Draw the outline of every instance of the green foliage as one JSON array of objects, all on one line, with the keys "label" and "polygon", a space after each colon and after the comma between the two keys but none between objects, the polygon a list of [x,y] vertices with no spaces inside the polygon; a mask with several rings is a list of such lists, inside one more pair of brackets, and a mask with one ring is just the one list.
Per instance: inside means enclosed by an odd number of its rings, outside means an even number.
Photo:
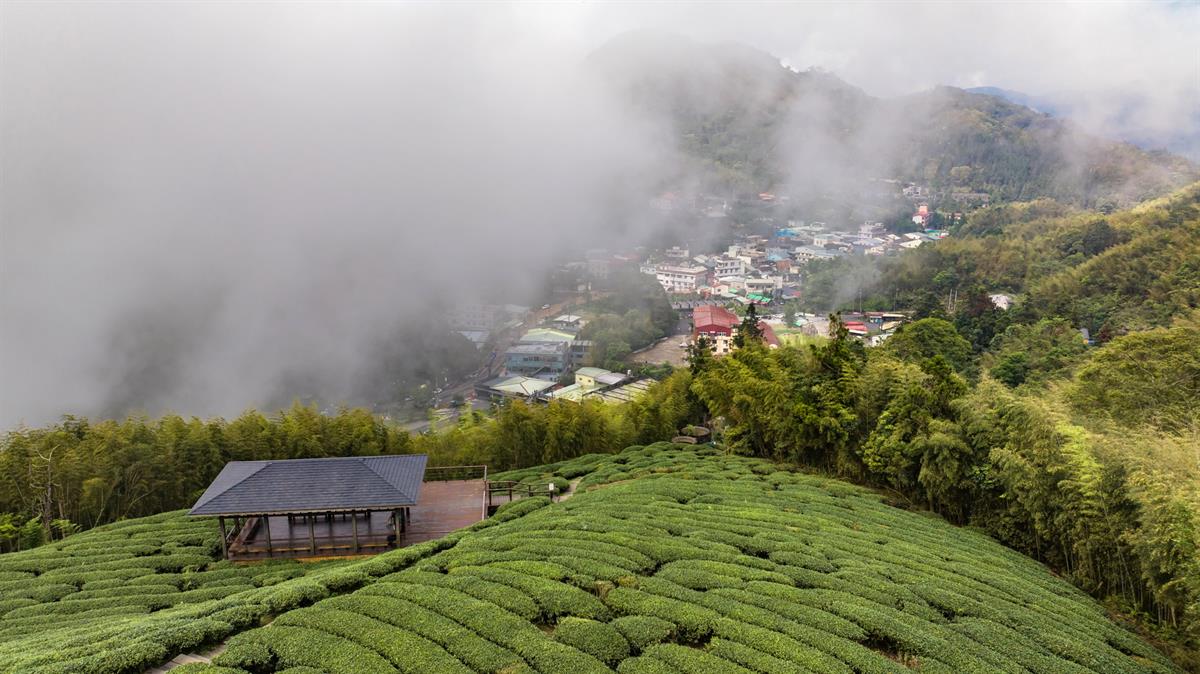
[{"label": "green foliage", "polygon": [[454,536],[379,555],[371,560],[304,564],[294,561],[270,561],[243,567],[219,560],[219,533],[213,520],[189,518],[179,511],[111,524],[30,550],[0,556],[0,671],[75,672],[141,672],[181,653],[221,641],[234,632],[259,625],[267,613],[284,612],[366,583],[369,578],[388,574],[455,543]]},{"label": "green foliage", "polygon": [[1043,319],[1032,325],[1019,324],[1010,326],[994,340],[988,360],[992,363],[988,373],[1012,388],[1025,383],[1044,383],[1050,379],[1065,374],[1083,358],[1087,346],[1080,333],[1065,320],[1059,319]]},{"label": "green foliage", "polygon": [[631,615],[618,618],[610,624],[621,633],[633,648],[640,651],[651,645],[668,640],[675,633],[675,625],[671,622],[662,619],[644,615]]},{"label": "green foliage", "polygon": [[614,665],[629,656],[630,650],[629,642],[616,628],[608,624],[580,618],[566,618],[559,621],[555,628],[554,638],[558,641],[576,648],[595,657],[609,665]]},{"label": "green foliage", "polygon": [[971,358],[971,344],[961,336],[951,323],[937,318],[926,318],[902,326],[895,334],[884,343],[885,351],[901,359],[917,362],[940,356],[950,363],[957,371],[962,372],[969,366]]},{"label": "green foliage", "polygon": [[1200,326],[1181,326],[1175,328],[1147,331],[1118,338],[1099,350],[1080,368],[1069,395],[1073,407],[1082,413],[1101,416],[1128,426],[1151,424],[1168,430],[1184,428],[1200,417]]},{"label": "green foliage", "polygon": [[[714,193],[756,194],[782,184],[797,146],[795,138],[821,137],[820,157],[836,159],[839,175],[878,175],[879,167],[889,166],[891,178],[928,185],[948,203],[970,201],[960,193],[986,193],[996,200],[1030,200],[1042,196],[1073,203],[1102,205],[1134,202],[1163,193],[1197,178],[1196,166],[1180,158],[1090,136],[1066,122],[996,97],[944,86],[893,100],[876,100],[825,71],[790,71],[769,54],[729,43],[707,45],[659,35],[630,35],[610,43],[592,55],[588,61],[640,105],[670,120],[682,155],[689,160],[688,172]],[[840,185],[814,177],[813,193],[834,193]],[[735,222],[751,222],[757,212],[746,206],[734,211]],[[891,140],[883,150],[860,139],[884,134]],[[815,210],[823,201],[814,197],[805,206]]]},{"label": "green foliage", "polygon": [[[259,579],[288,574],[289,562],[240,567],[217,561],[182,573],[138,566],[132,576],[94,567],[142,559],[149,543],[201,542],[212,534],[212,523],[173,514],[102,527],[32,551],[0,557],[0,584],[28,585],[33,569],[46,576],[46,605],[93,602],[60,594],[84,583],[131,583],[133,604],[111,606],[123,613],[90,616],[91,611],[0,617],[0,671],[140,671],[185,650],[227,638],[228,649],[202,671],[286,672],[304,668],[327,672],[654,672],[658,671],[773,672],[902,672],[906,665],[934,671],[1175,672],[1166,658],[1108,619],[1100,606],[1039,565],[972,531],[885,505],[876,494],[826,478],[779,470],[764,460],[725,454],[716,448],[658,443],[523,471],[531,480],[562,473],[586,476],[592,482],[565,502],[546,504],[442,539],[357,562],[311,567],[309,573],[258,588]],[[1160,484],[1145,482],[1139,487],[1163,504],[1140,533],[1157,540],[1193,530]],[[146,612],[142,596],[166,601],[208,588],[235,588],[233,595]],[[1155,573],[1192,573],[1195,548],[1179,548],[1174,558],[1159,560]],[[73,549],[99,563],[77,569],[51,552]],[[277,614],[270,626],[255,628],[268,613]],[[123,587],[105,585],[88,592],[103,593]],[[158,595],[135,590],[158,586]],[[1070,527],[1070,519],[1047,525]]]},{"label": "green foliage", "polygon": [[624,370],[627,366],[627,360],[632,351],[648,346],[658,339],[670,333],[678,319],[660,285],[651,276],[631,271],[614,274],[608,281],[609,292],[582,310],[594,314],[581,332],[580,337],[594,342],[592,364],[614,370]]},{"label": "green foliage", "polygon": [[[58,424],[44,428],[13,430],[0,438],[0,473],[9,477],[0,483],[0,512],[28,515],[28,490],[51,493],[50,509],[70,520],[55,527],[60,538],[78,525],[87,528],[121,519],[139,517],[190,506],[227,461],[405,453],[411,448],[408,436],[363,410],[341,410],[334,416],[324,416],[314,408],[297,404],[272,419],[251,411],[231,421],[189,419],[170,414],[152,422],[144,418],[95,422],[67,416]],[[24,549],[39,544],[50,535],[38,521],[24,521],[16,536]],[[4,521],[0,520],[0,540],[5,538]]]}]

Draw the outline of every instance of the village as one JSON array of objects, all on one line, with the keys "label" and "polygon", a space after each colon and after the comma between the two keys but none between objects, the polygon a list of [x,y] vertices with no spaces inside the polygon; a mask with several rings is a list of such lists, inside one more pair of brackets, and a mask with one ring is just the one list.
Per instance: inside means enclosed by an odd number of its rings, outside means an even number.
[{"label": "village", "polygon": [[[603,292],[607,280],[616,275],[636,272],[653,278],[662,287],[679,319],[672,333],[630,355],[628,364],[662,364],[685,367],[687,346],[703,336],[719,358],[733,350],[736,331],[750,307],[754,308],[762,338],[768,349],[828,335],[829,315],[796,311],[797,301],[804,296],[804,270],[811,263],[855,256],[886,256],[947,237],[948,232],[936,225],[961,222],[962,213],[937,214],[928,206],[926,189],[911,185],[902,192],[912,205],[911,230],[896,234],[881,222],[866,221],[854,226],[762,217],[754,230],[732,224],[726,200],[702,195],[685,201],[669,193],[652,200],[650,207],[663,212],[684,209],[694,218],[727,224],[726,245],[718,249],[697,249],[682,241],[669,246],[616,252],[596,248],[585,252],[582,259],[563,264],[553,291],[554,301],[537,309],[513,305],[466,303],[455,306],[450,313],[450,326],[489,354],[483,366],[473,374],[467,399],[480,407],[512,398],[533,402],[594,400],[613,403],[631,400],[650,387],[651,378],[637,375],[631,366],[618,371],[597,366],[605,359],[592,340],[584,338],[587,299]],[[873,346],[881,344],[909,318],[905,311],[842,312],[841,318],[851,336]],[[757,200],[768,209],[788,199],[764,192]]]}]

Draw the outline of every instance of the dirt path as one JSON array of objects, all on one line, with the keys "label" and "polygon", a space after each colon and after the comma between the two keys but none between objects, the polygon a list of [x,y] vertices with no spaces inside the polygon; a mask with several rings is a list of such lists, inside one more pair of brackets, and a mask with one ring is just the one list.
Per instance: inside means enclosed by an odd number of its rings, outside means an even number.
[{"label": "dirt path", "polygon": [[558,497],[558,501],[563,501],[569,498],[575,494],[576,488],[583,478],[581,477],[570,481],[568,488]]},{"label": "dirt path", "polygon": [[222,643],[214,647],[201,653],[195,653],[181,654],[164,664],[146,671],[146,674],[162,674],[174,668],[185,664],[198,663],[210,663],[211,659],[223,652],[226,648],[226,644]]}]

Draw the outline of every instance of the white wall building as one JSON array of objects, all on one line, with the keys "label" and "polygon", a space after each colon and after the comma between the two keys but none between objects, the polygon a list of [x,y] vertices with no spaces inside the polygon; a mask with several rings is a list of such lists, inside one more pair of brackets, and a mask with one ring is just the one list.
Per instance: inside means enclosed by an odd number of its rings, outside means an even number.
[{"label": "white wall building", "polygon": [[708,269],[698,265],[659,265],[656,270],[656,278],[667,292],[680,293],[688,293],[695,292],[706,284]]},{"label": "white wall building", "polygon": [[746,269],[746,262],[742,258],[732,257],[720,257],[715,260],[714,272],[717,277],[732,276],[739,276],[745,273]]}]

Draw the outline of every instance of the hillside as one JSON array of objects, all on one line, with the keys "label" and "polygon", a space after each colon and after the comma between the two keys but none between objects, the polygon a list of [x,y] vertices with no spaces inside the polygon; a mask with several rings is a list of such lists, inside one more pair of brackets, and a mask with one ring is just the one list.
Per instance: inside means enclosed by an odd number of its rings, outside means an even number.
[{"label": "hillside", "polygon": [[[1075,211],[1047,201],[999,206],[975,212],[955,236],[881,262],[878,276],[863,293],[872,308],[912,307],[925,312],[944,305],[949,293],[956,293],[967,313],[979,313],[989,306],[971,308],[980,293],[1008,293],[1016,299],[1017,309],[1002,317],[1005,321],[1032,323],[1040,319],[1064,318],[1102,340],[1134,330],[1168,325],[1200,307],[1200,182],[1127,210],[1110,213]],[[971,335],[974,327],[959,325],[981,350],[989,346],[992,334]],[[814,271],[814,275],[839,276],[847,262]],[[814,296],[808,299],[814,306],[831,298]]]},{"label": "hillside", "polygon": [[1165,193],[1200,177],[1197,166],[1179,157],[1087,135],[1062,120],[992,96],[943,87],[895,99],[874,98],[827,72],[789,70],[771,55],[737,44],[702,44],[677,36],[643,32],[618,37],[591,54],[589,65],[636,105],[668,121],[682,155],[690,160],[692,174],[679,180],[699,180],[710,188],[746,193],[776,190],[798,199],[849,197],[860,199],[872,191],[871,178],[890,178],[926,185],[945,203],[977,201],[980,193],[1001,201],[1047,198],[1085,206],[1124,206]]},{"label": "hillside", "polygon": [[[105,576],[117,621],[61,611],[84,586],[104,579],[62,577],[61,599],[49,590],[0,619],[2,671],[133,671],[241,630],[212,664],[179,667],[180,674],[259,672],[638,672],[1177,672],[1159,652],[1108,619],[1099,604],[1037,564],[980,534],[884,504],[877,494],[838,481],[781,470],[767,461],[724,455],[711,448],[658,444],[503,475],[532,482],[578,480],[575,495],[555,505],[542,498],[517,501],[489,520],[435,542],[314,571],[263,589],[251,586],[299,573],[295,565],[249,566],[223,570],[237,591],[193,605],[153,610],[140,595],[167,606],[190,573],[165,563],[161,595],[124,589],[135,572]],[[165,541],[175,529],[200,538],[213,534],[207,524],[183,524],[176,513],[81,533],[58,546],[98,555],[128,532]],[[42,549],[4,557],[6,574],[29,573],[60,557]],[[111,568],[134,566],[130,550],[108,563]],[[145,559],[154,560],[174,543],[161,542]],[[135,586],[150,587],[154,579],[144,576]],[[267,628],[242,630],[270,619]]]}]

